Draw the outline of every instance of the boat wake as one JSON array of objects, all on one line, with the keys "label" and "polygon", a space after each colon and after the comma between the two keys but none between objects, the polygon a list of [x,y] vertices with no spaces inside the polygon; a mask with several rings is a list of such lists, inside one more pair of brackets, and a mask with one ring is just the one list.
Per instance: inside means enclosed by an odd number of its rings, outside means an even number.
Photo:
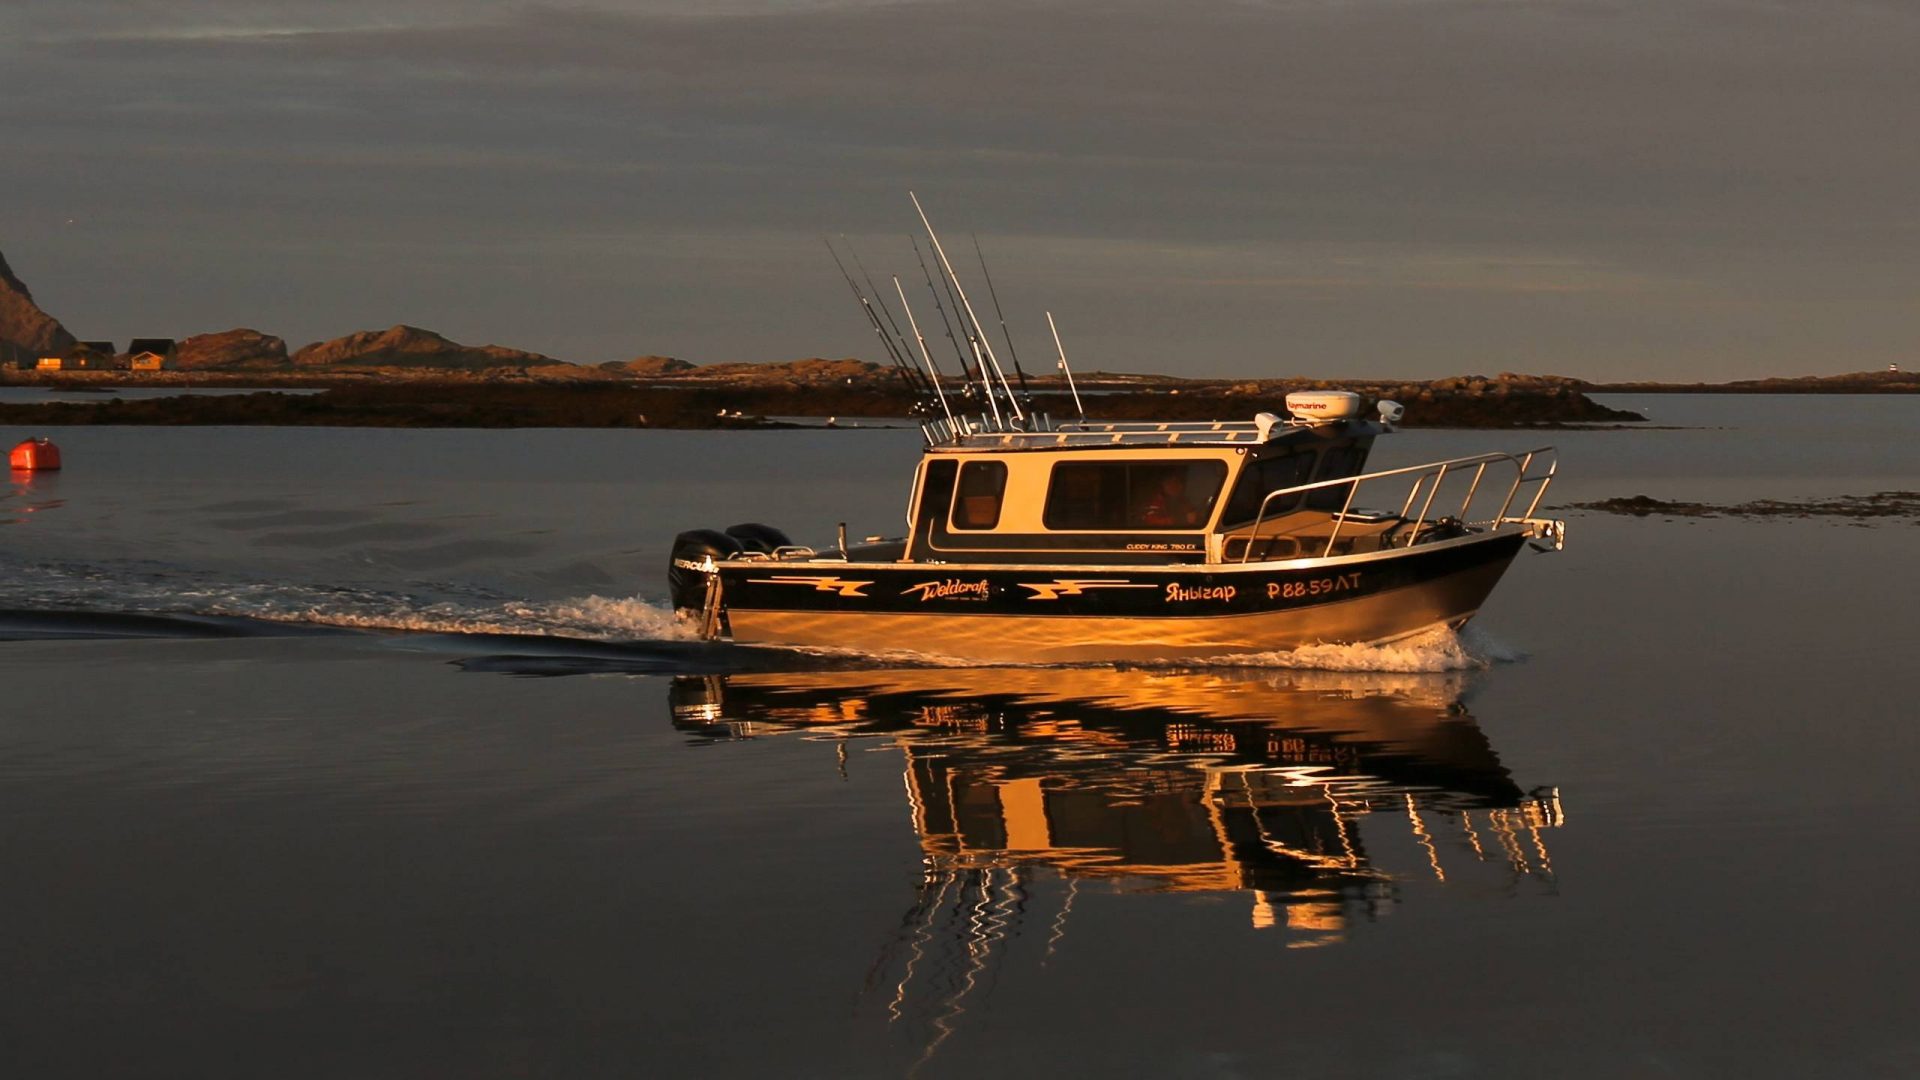
[{"label": "boat wake", "polygon": [[195,619],[234,620],[299,627],[447,634],[498,634],[565,637],[600,641],[693,640],[666,605],[637,597],[619,598],[591,595],[551,601],[528,600],[467,583],[413,582],[405,591],[381,587],[231,579],[158,563],[42,563],[5,567],[5,585],[0,587],[0,609],[10,610],[16,627],[27,613],[59,613],[69,629],[90,614],[110,628],[118,618],[181,617],[191,629]]},{"label": "boat wake", "polygon": [[414,607],[402,602],[353,608],[324,603],[302,608],[276,604],[251,615],[260,619],[371,630],[462,635],[548,636],[606,642],[634,641],[698,641],[698,636],[678,621],[670,608],[639,598],[615,598],[592,596],[552,602],[506,601],[493,605],[445,601]]},{"label": "boat wake", "polygon": [[1519,661],[1525,656],[1471,624],[1458,631],[1440,628],[1390,643],[1371,645],[1315,644],[1292,650],[1225,656],[1210,661],[1214,666],[1257,667],[1344,672],[1431,673],[1479,670],[1495,664]]}]

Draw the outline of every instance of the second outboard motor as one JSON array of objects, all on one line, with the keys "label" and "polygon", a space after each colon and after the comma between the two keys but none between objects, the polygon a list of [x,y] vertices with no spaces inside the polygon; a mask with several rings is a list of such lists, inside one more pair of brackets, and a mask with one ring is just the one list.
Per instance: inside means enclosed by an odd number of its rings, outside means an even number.
[{"label": "second outboard motor", "polygon": [[713,530],[694,530],[679,534],[673,544],[668,572],[669,593],[676,612],[699,616],[705,608],[708,583],[713,574],[706,568],[710,561],[728,559],[743,551],[741,542],[729,534]]},{"label": "second outboard motor", "polygon": [[731,526],[725,530],[726,534],[738,541],[744,551],[770,554],[778,548],[793,546],[793,542],[782,530],[759,523],[744,523]]}]

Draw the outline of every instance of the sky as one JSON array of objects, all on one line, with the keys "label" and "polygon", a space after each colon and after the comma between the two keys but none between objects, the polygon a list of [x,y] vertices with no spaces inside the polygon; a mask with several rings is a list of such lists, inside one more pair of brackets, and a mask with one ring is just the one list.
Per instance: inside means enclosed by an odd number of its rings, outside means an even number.
[{"label": "sky", "polygon": [[1903,0],[1057,0],[759,0],[537,3],[435,0],[5,0],[0,18],[0,248],[43,305],[82,338],[181,336],[245,325],[303,343],[402,322],[587,364],[659,353],[702,363],[882,355],[821,240],[845,237],[884,288],[899,273],[922,320],[937,320],[910,243],[917,191],[973,293],[984,293],[971,238],[977,235],[1025,366],[1051,367],[1050,310],[1076,368],[1232,377],[1424,377],[1514,371],[1615,379],[1712,380],[1920,365],[1920,5]]}]

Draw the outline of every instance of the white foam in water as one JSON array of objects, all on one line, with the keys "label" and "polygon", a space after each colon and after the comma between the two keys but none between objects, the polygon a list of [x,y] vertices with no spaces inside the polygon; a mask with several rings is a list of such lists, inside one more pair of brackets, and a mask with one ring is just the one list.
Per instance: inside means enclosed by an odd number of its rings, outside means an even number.
[{"label": "white foam in water", "polygon": [[231,616],[275,622],[414,632],[562,636],[609,640],[685,640],[694,636],[666,605],[637,598],[580,597],[550,603],[504,598],[476,588],[447,584],[432,587],[427,595],[395,592],[377,588],[224,580],[175,568],[141,564],[41,564],[5,568],[0,605],[63,611]]},{"label": "white foam in water", "polygon": [[225,610],[223,614],[243,614],[261,618],[359,628],[455,634],[507,634],[570,637],[598,640],[693,640],[698,636],[677,619],[671,608],[639,599],[592,596],[550,603],[508,602],[495,607],[445,602],[412,607],[399,597],[388,597],[388,604],[354,608],[323,604],[298,610]]},{"label": "white foam in water", "polygon": [[1311,645],[1292,650],[1218,657],[1211,662],[1216,665],[1355,672],[1431,673],[1482,669],[1492,664],[1520,660],[1522,655],[1471,625],[1459,633],[1442,627],[1413,637],[1382,645]]},{"label": "white foam in water", "polygon": [[612,636],[653,640],[696,640],[699,636],[689,624],[678,618],[671,607],[637,598],[610,598],[593,595],[583,598],[527,607],[528,614],[552,626],[561,627],[584,636]]}]

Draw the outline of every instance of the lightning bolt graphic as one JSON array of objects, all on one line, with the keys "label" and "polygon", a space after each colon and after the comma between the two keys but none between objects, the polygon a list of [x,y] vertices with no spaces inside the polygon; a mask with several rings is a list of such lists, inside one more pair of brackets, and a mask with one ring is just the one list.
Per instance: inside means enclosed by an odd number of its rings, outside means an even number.
[{"label": "lightning bolt graphic", "polygon": [[783,576],[766,579],[749,579],[749,583],[791,585],[809,585],[819,592],[833,592],[843,597],[867,597],[862,589],[873,584],[873,581],[856,581],[843,579],[836,576],[830,577],[800,576]]},{"label": "lightning bolt graphic", "polygon": [[1035,601],[1047,601],[1082,595],[1085,591],[1101,589],[1156,588],[1154,584],[1129,582],[1123,579],[1056,579],[1050,583],[1020,583],[1021,587],[1032,590],[1034,595],[1028,598]]}]

